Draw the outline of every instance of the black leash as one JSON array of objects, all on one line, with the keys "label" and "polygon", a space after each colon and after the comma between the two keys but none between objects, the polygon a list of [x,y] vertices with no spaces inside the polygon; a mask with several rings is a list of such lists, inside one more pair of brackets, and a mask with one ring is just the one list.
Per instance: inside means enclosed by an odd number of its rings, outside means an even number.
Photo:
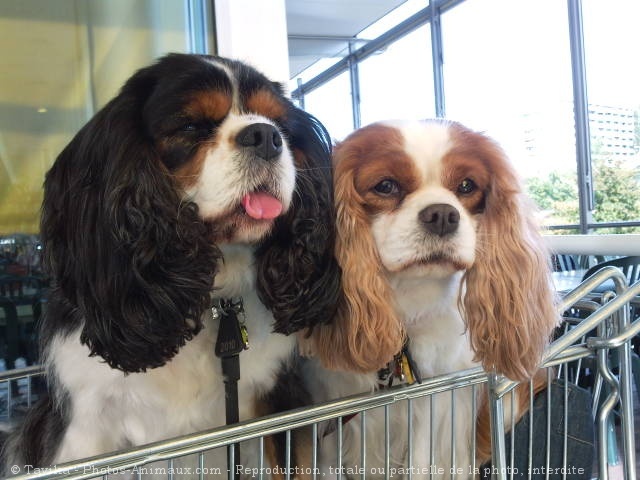
[{"label": "black leash", "polygon": [[[236,302],[230,299],[219,299],[212,307],[212,318],[219,321],[218,335],[215,346],[215,353],[221,360],[223,379],[225,386],[225,412],[227,425],[238,423],[239,415],[238,382],[240,378],[240,366],[239,353],[248,348],[248,337],[246,328],[244,324],[244,310],[241,298]],[[236,468],[240,463],[240,444],[236,443],[227,447],[227,459],[229,471],[228,479],[234,478]]]}]

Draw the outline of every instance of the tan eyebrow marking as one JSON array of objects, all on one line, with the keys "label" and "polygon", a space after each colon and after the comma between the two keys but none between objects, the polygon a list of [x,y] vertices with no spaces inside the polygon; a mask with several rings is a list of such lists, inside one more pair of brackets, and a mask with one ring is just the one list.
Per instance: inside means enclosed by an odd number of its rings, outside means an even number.
[{"label": "tan eyebrow marking", "polygon": [[231,109],[232,99],[230,95],[226,93],[218,91],[205,91],[196,93],[191,100],[186,106],[185,111],[189,116],[196,119],[201,118],[214,119],[212,120],[219,121],[225,118]]},{"label": "tan eyebrow marking", "polygon": [[268,90],[262,89],[254,93],[247,99],[246,106],[249,111],[259,114],[267,118],[276,119],[283,117],[286,111],[286,107],[278,97]]}]

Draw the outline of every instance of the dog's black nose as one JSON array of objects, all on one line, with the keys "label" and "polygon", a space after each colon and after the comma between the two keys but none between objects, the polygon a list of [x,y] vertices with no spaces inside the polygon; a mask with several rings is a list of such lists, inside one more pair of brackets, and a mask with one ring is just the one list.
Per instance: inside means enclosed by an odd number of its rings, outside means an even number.
[{"label": "dog's black nose", "polygon": [[236,138],[237,144],[242,147],[253,150],[256,156],[268,161],[278,156],[283,151],[283,141],[281,135],[275,127],[269,124],[263,123],[255,123],[246,127],[239,132]]},{"label": "dog's black nose", "polygon": [[418,216],[419,220],[423,225],[427,231],[442,237],[455,232],[459,225],[460,215],[457,209],[448,204],[432,204],[419,212]]}]

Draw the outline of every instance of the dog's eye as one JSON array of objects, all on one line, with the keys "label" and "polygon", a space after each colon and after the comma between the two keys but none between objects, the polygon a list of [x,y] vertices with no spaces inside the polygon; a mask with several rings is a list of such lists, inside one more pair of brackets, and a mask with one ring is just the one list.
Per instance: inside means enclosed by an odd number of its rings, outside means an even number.
[{"label": "dog's eye", "polygon": [[399,193],[399,186],[397,182],[391,179],[385,179],[378,183],[372,188],[379,194],[385,196],[390,196]]},{"label": "dog's eye", "polygon": [[208,133],[214,130],[214,126],[211,122],[205,121],[190,121],[185,123],[181,126],[179,130],[184,133]]},{"label": "dog's eye", "polygon": [[464,195],[465,194],[469,194],[473,192],[477,189],[477,186],[474,181],[468,178],[466,178],[458,185],[457,190],[457,192]]}]

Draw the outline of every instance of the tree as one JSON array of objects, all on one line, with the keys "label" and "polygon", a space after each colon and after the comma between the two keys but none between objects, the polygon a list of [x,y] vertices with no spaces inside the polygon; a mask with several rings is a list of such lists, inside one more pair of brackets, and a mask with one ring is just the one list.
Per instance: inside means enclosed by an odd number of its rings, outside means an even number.
[{"label": "tree", "polygon": [[[595,209],[593,213],[593,220],[599,222],[640,221],[640,168],[627,165],[621,160],[606,154],[593,162],[593,172]],[[545,225],[574,224],[578,222],[579,214],[577,180],[574,172],[551,172],[546,178],[542,177],[530,178],[527,182],[527,191],[545,215]],[[624,231],[628,233],[628,229],[614,229],[620,233]]]},{"label": "tree", "polygon": [[579,220],[578,190],[576,174],[568,172],[551,172],[548,177],[544,178],[540,177],[533,177],[527,180],[526,187],[529,195],[541,210],[545,218],[545,224],[549,225],[568,224],[576,224]]},{"label": "tree", "polygon": [[640,184],[640,172],[637,167],[633,169],[627,166],[620,160],[609,156],[595,162],[594,188],[595,208],[593,215],[594,221],[601,222],[640,220],[640,198],[638,191]]}]

